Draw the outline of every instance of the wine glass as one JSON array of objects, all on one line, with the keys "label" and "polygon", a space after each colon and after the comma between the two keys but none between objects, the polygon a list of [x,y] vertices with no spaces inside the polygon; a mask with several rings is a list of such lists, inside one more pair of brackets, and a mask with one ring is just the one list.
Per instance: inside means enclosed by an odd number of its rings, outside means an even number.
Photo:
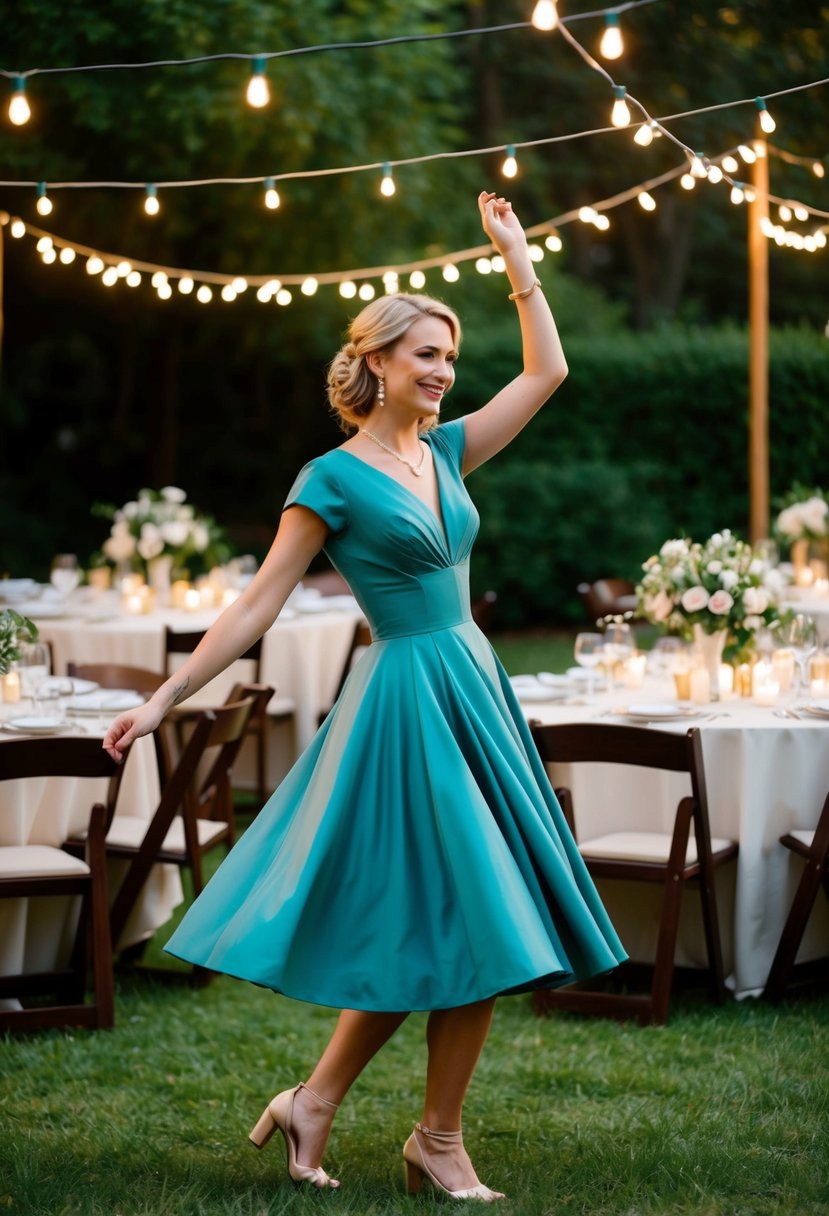
[{"label": "wine glass", "polygon": [[601,633],[579,632],[575,640],[574,656],[578,665],[586,669],[588,673],[588,682],[586,698],[590,702],[593,698],[594,676],[595,669],[604,659],[605,655],[604,651],[605,641],[604,637]]},{"label": "wine glass", "polygon": [[604,645],[605,657],[608,664],[611,685],[615,685],[614,672],[615,665],[618,661],[622,663],[634,653],[634,643],[631,628],[628,623],[612,621],[607,624],[604,635]]},{"label": "wine glass", "polygon": [[80,570],[77,556],[73,554],[57,554],[53,559],[51,565],[50,579],[51,583],[61,598],[66,598],[76,589],[80,581]]},{"label": "wine glass", "polygon": [[32,701],[34,709],[35,694],[38,687],[50,674],[50,659],[49,648],[43,643],[35,642],[33,643],[20,643],[19,648],[19,656],[14,665],[20,676],[21,696]]},{"label": "wine glass", "polygon": [[809,691],[809,661],[817,649],[817,626],[813,618],[803,613],[796,613],[779,621],[775,628],[782,647],[791,651],[796,661],[799,675],[799,689],[805,696]]}]

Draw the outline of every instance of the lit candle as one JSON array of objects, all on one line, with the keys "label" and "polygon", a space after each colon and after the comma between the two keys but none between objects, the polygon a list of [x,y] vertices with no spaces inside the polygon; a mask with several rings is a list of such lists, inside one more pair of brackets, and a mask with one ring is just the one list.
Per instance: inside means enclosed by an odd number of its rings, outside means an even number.
[{"label": "lit candle", "polygon": [[127,612],[132,615],[140,615],[144,612],[142,596],[137,592],[125,596],[124,601],[124,606]]},{"label": "lit candle", "polygon": [[120,589],[123,596],[126,597],[136,594],[145,581],[140,574],[130,574],[124,576],[120,582]]},{"label": "lit candle", "polygon": [[109,567],[105,566],[91,568],[87,572],[87,579],[89,586],[101,591],[109,590],[111,583],[111,573]]},{"label": "lit candle", "polygon": [[721,697],[729,696],[733,693],[734,687],[734,669],[731,664],[724,663],[719,665],[718,680],[719,692]]},{"label": "lit candle", "polygon": [[18,671],[11,671],[2,676],[2,697],[3,701],[8,703],[19,702],[21,694],[20,681],[20,677]]},{"label": "lit candle", "polygon": [[223,593],[221,603],[221,607],[227,607],[239,597],[241,591],[237,588],[227,588]]},{"label": "lit candle", "polygon": [[759,706],[774,706],[780,691],[780,686],[778,682],[768,677],[761,682],[755,677],[754,692],[754,701]]},{"label": "lit candle", "polygon": [[194,612],[199,610],[202,606],[202,594],[198,589],[192,588],[188,588],[184,593],[183,606],[185,611]]},{"label": "lit candle", "polygon": [[690,698],[692,702],[699,703],[709,702],[710,696],[710,679],[707,671],[703,666],[699,666],[692,669],[690,673]]},{"label": "lit candle", "polygon": [[642,686],[647,663],[647,656],[643,654],[634,654],[628,658],[624,664],[623,671],[623,682],[626,687],[631,688],[637,688]]},{"label": "lit candle", "polygon": [[181,609],[185,607],[185,596],[191,585],[187,580],[182,579],[174,581],[171,586],[171,607]]},{"label": "lit candle", "polygon": [[778,683],[781,692],[787,692],[791,689],[794,673],[794,657],[792,651],[787,649],[776,649],[772,654],[772,663],[773,677]]}]

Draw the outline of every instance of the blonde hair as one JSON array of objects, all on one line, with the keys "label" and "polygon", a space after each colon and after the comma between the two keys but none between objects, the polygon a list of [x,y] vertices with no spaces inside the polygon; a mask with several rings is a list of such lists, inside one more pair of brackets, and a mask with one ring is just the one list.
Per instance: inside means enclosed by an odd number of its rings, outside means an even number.
[{"label": "blonde hair", "polygon": [[[459,348],[461,337],[460,322],[455,312],[443,303],[424,295],[396,293],[377,298],[369,304],[351,321],[348,331],[348,340],[337,353],[329,366],[327,376],[327,392],[331,407],[342,429],[348,433],[358,428],[374,406],[377,394],[378,378],[369,368],[366,357],[372,353],[390,350],[416,321],[425,316],[434,316],[448,323],[455,347]],[[430,419],[422,425],[424,430],[436,424],[437,419]]]}]

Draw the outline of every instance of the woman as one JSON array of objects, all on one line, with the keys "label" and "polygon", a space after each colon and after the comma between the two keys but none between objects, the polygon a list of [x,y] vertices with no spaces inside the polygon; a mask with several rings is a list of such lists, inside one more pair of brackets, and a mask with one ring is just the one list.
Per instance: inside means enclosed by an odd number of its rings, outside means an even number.
[{"label": "woman", "polygon": [[251,586],[226,610],[185,665],[140,709],[117,718],[103,744],[119,760],[133,739],[154,729],[167,711],[231,663],[268,629],[315,554],[323,547],[351,584],[372,625],[373,640],[319,733],[185,917],[166,948],[184,959],[264,985],[297,998],[342,1009],[334,1034],[307,1081],[274,1097],[250,1135],[260,1148],[277,1128],[285,1139],[290,1176],[318,1187],[339,1186],[320,1166],[335,1111],[352,1083],[411,1010],[427,1010],[428,1065],[423,1113],[403,1149],[410,1191],[426,1181],[455,1197],[492,1201],[503,1196],[480,1183],[464,1148],[460,1127],[465,1094],[489,1028],[496,994],[559,984],[610,969],[625,957],[558,808],[505,673],[470,617],[467,566],[478,520],[461,478],[506,446],[561,383],[567,370],[554,322],[535,275],[523,229],[506,200],[484,191],[478,200],[484,230],[504,259],[521,325],[524,371],[485,406],[464,419],[436,427],[443,395],[453,386],[460,336],[458,319],[448,307],[424,296],[384,296],[362,310],[329,370],[328,396],[352,438],[303,468],[289,495],[273,547]]}]

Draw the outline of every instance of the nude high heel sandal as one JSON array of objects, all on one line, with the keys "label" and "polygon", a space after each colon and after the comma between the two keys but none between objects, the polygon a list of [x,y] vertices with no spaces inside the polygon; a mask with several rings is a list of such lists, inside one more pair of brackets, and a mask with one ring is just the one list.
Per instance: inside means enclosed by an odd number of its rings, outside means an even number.
[{"label": "nude high heel sandal", "polygon": [[300,1165],[297,1160],[297,1143],[293,1128],[293,1110],[295,1098],[300,1089],[304,1089],[319,1102],[336,1110],[339,1105],[324,1098],[302,1082],[294,1088],[282,1092],[273,1098],[249,1135],[250,1141],[259,1149],[264,1147],[278,1128],[285,1142],[288,1174],[295,1183],[309,1183],[319,1189],[329,1187],[333,1189],[339,1188],[339,1181],[329,1177],[322,1167]]},{"label": "nude high heel sandal", "polygon": [[406,1170],[406,1186],[409,1194],[419,1194],[426,1179],[435,1189],[455,1199],[493,1202],[505,1198],[504,1194],[493,1190],[480,1183],[473,1187],[453,1191],[444,1186],[435,1176],[425,1162],[418,1134],[438,1140],[462,1143],[462,1131],[452,1132],[440,1132],[429,1129],[418,1123],[404,1146],[403,1153]]}]

